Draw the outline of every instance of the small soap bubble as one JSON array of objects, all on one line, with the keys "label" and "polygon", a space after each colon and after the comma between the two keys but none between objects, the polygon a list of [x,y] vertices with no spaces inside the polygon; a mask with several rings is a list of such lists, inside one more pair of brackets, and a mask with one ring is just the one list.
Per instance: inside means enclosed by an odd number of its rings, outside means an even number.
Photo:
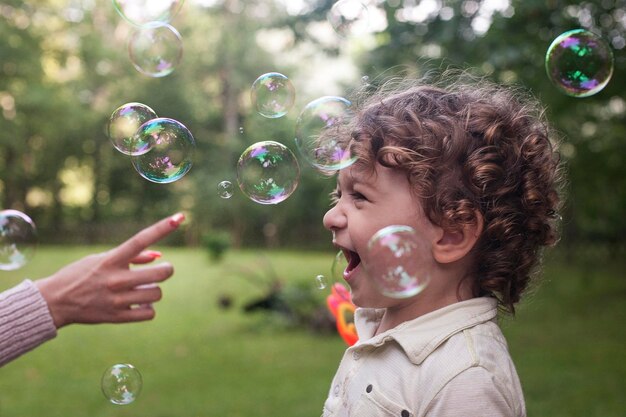
[{"label": "small soap bubble", "polygon": [[344,276],[344,272],[348,266],[348,262],[345,256],[343,251],[339,250],[333,259],[331,267],[331,279],[333,283],[333,292],[335,293],[346,301],[351,302],[351,297],[349,292],[346,288],[342,283],[345,283]]},{"label": "small soap bubble", "polygon": [[361,35],[367,32],[369,25],[369,10],[360,0],[338,0],[331,8],[327,15],[327,19],[337,34],[343,37],[347,37],[353,35]]},{"label": "small soap bubble", "polygon": [[430,252],[425,239],[421,239],[414,229],[408,226],[392,225],[381,229],[371,237],[368,243],[366,256],[361,258],[366,273],[383,295],[394,298],[408,298],[420,293],[429,284],[432,267],[432,260],[428,257]]},{"label": "small soap bubble", "polygon": [[285,75],[275,72],[260,75],[254,82],[251,89],[251,96],[252,102],[259,114],[267,118],[278,118],[283,116],[290,110],[294,103],[295,99],[295,89],[292,83]]},{"label": "small soap bubble", "polygon": [[142,26],[154,22],[169,22],[176,15],[183,5],[184,0],[113,0],[113,5],[120,16],[125,19],[133,25]]},{"label": "small soap bubble", "polygon": [[110,117],[107,130],[109,139],[117,150],[127,155],[139,155],[148,152],[150,144],[149,142],[142,141],[140,137],[136,135],[139,128],[142,124],[157,117],[156,113],[151,108],[144,104],[132,102],[133,103],[127,103],[117,108]]},{"label": "small soap bubble", "polygon": [[183,51],[183,46],[182,39],[178,31],[172,25],[157,22],[153,22],[142,27],[133,32],[130,37],[128,47],[130,59],[134,67],[140,72],[148,76],[157,78],[166,76],[173,72],[182,59]]},{"label": "small soap bubble", "polygon": [[366,76],[362,76],[361,81],[364,84],[368,84],[369,82],[369,76],[365,75]]},{"label": "small soap bubble", "polygon": [[352,155],[349,149],[349,138],[344,131],[345,126],[349,123],[352,117],[351,102],[345,98],[332,96],[324,96],[307,104],[301,112],[296,122],[296,136],[295,140],[297,148],[304,159],[314,167],[321,171],[332,171],[345,168],[355,162],[356,158]]},{"label": "small soap bubble", "polygon": [[321,290],[325,289],[327,286],[326,277],[323,275],[317,275],[315,279],[317,288]]},{"label": "small soap bubble", "polygon": [[287,147],[280,143],[273,141],[263,141],[254,144],[247,148],[240,156],[237,167],[237,181],[242,192],[253,201],[262,204],[277,204],[288,198],[298,186],[300,174],[300,168],[294,155]]},{"label": "small soap bubble", "polygon": [[138,370],[131,364],[115,364],[106,370],[103,375],[101,381],[101,388],[104,395],[111,403],[118,405],[124,405],[129,404],[136,400],[142,388],[142,377]]},{"label": "small soap bubble", "polygon": [[229,199],[233,194],[233,186],[231,182],[226,180],[224,180],[219,183],[217,187],[219,196],[224,199]]},{"label": "small soap bubble", "polygon": [[243,135],[244,133],[244,128],[242,127],[239,128],[239,133]]},{"label": "small soap bubble", "polygon": [[333,262],[331,268],[331,275],[334,282],[343,282],[343,276],[344,272],[348,266],[348,262],[343,252],[344,251],[339,250],[333,259]]},{"label": "small soap bubble", "polygon": [[612,50],[606,41],[593,33],[583,29],[575,29],[559,35],[552,43],[546,52],[545,65],[548,76],[557,88],[566,94],[575,97],[588,97],[601,91],[608,83],[612,75],[614,63]]},{"label": "small soap bubble", "polygon": [[147,180],[157,183],[171,183],[181,178],[191,169],[196,145],[191,132],[181,123],[175,120],[167,118],[155,118],[141,125],[137,133],[141,141],[150,142],[150,150],[142,155],[132,156],[132,163],[138,173]]},{"label": "small soap bubble", "polygon": [[6,271],[19,269],[25,265],[33,257],[37,243],[37,234],[35,225],[31,218],[20,211],[8,209],[0,211],[0,270]]}]

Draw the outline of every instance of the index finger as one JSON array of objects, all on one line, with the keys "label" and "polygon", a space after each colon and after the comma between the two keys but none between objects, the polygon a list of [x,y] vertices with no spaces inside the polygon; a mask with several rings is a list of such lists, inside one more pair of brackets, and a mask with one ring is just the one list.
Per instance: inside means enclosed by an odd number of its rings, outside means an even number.
[{"label": "index finger", "polygon": [[177,213],[153,224],[140,231],[132,237],[115,248],[110,251],[111,256],[113,261],[117,261],[126,263],[137,255],[150,245],[160,240],[176,230],[185,218],[184,213]]}]

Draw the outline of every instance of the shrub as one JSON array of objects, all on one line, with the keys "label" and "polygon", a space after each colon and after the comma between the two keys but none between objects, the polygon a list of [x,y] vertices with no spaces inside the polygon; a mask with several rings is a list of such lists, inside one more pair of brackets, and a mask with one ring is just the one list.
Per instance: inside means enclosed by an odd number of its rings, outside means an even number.
[{"label": "shrub", "polygon": [[217,262],[221,261],[225,253],[231,246],[231,238],[229,233],[221,231],[212,231],[202,236],[202,243],[204,247],[207,251],[212,261]]}]

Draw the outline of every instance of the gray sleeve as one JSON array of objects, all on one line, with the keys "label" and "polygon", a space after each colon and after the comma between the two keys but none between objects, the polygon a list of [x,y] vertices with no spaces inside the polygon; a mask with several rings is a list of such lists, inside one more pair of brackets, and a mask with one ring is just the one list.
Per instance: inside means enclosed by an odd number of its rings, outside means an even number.
[{"label": "gray sleeve", "polygon": [[44,342],[55,337],[57,331],[45,300],[32,281],[26,280],[16,286],[0,293],[0,366],[1,366],[38,346]]},{"label": "gray sleeve", "polygon": [[471,367],[451,379],[434,398],[430,404],[425,415],[429,417],[452,416],[475,417],[521,417],[525,415],[524,407],[514,407],[512,399],[508,397],[506,388],[496,380],[494,375],[484,368],[480,367]]}]

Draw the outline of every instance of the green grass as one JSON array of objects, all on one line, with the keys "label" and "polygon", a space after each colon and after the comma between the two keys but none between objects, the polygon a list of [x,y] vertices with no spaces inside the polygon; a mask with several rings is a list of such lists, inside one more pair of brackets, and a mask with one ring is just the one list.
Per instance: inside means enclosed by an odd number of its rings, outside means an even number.
[{"label": "green grass", "polygon": [[[60,331],[57,338],[0,369],[0,417],[83,417],[145,416],[156,417],[247,416],[298,417],[320,416],[330,381],[344,349],[344,344],[337,335],[318,335],[306,330],[290,330],[274,326],[268,315],[246,315],[241,312],[242,305],[261,293],[261,289],[237,271],[244,267],[261,273],[265,270],[257,252],[229,252],[222,264],[212,264],[204,251],[194,249],[162,248],[164,258],[175,265],[175,277],[163,284],[164,298],[157,306],[157,317],[153,322],[125,325],[71,326]],[[529,416],[606,416],[625,416],[626,368],[625,356],[626,283],[619,268],[604,265],[595,269],[552,263],[545,268],[545,281],[537,292],[520,306],[516,318],[504,320],[502,324],[525,391]],[[142,373],[145,387],[136,402],[126,406],[116,406],[108,402],[100,391],[100,379],[104,370],[113,363],[133,363]],[[314,283],[315,275],[328,273],[333,256],[329,253],[271,252],[265,254],[280,277],[286,281]],[[8,288],[26,277],[43,277],[64,264],[94,250],[90,248],[42,247],[32,262],[21,270],[1,273],[0,289]],[[223,294],[233,295],[234,306],[227,310],[218,309],[217,298]]]}]

